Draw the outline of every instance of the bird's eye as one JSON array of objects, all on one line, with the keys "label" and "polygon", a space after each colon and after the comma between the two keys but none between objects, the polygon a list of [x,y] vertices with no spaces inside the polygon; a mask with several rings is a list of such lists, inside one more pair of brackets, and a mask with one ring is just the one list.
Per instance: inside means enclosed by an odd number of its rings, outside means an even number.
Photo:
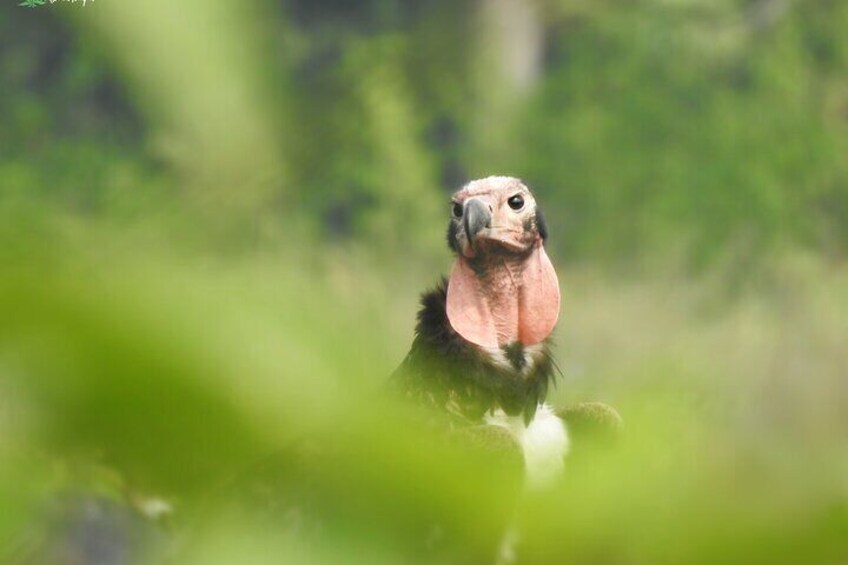
[{"label": "bird's eye", "polygon": [[452,210],[453,216],[457,218],[461,218],[463,213],[463,208],[461,204],[459,203],[453,203]]},{"label": "bird's eye", "polygon": [[508,199],[507,203],[511,209],[517,211],[522,209],[524,205],[524,199],[520,194],[516,194]]}]

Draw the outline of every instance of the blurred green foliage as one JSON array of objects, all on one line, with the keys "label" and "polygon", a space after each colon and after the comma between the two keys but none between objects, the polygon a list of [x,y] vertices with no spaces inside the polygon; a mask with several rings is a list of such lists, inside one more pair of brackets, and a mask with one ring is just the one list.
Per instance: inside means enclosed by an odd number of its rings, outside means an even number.
[{"label": "blurred green foliage", "polygon": [[[156,175],[163,165],[183,175],[173,182],[215,210],[270,213],[274,221],[303,216],[315,219],[317,232],[388,245],[387,230],[398,247],[435,245],[428,228],[442,213],[443,194],[471,177],[500,172],[524,177],[540,192],[550,216],[560,219],[554,232],[558,249],[572,257],[619,260],[657,252],[683,253],[699,265],[725,258],[730,249],[748,263],[776,249],[800,247],[842,258],[848,239],[844,219],[848,211],[846,152],[846,8],[839,2],[790,3],[779,0],[584,2],[452,2],[408,3],[392,1],[306,3],[294,1],[234,7],[166,3],[134,7],[50,5],[34,10],[3,8],[2,174],[27,193],[39,191],[84,208],[117,184],[114,176]],[[62,186],[81,182],[89,186],[84,197]],[[72,179],[81,159],[87,163],[86,179]]]},{"label": "blurred green foliage", "polygon": [[[0,561],[68,562],[61,541],[111,504],[147,516],[150,500],[167,500],[174,513],[152,527],[163,536],[141,544],[129,525],[127,546],[152,562],[198,563],[361,562],[490,562],[507,530],[515,530],[524,562],[844,563],[848,556],[848,353],[848,274],[844,261],[848,240],[848,4],[836,1],[730,0],[565,1],[561,0],[224,2],[216,0],[99,2],[0,6]],[[614,449],[582,445],[561,482],[542,496],[518,496],[514,460],[492,450],[418,426],[418,416],[380,393],[409,344],[417,295],[448,267],[443,238],[447,194],[469,178],[497,173],[522,176],[540,194],[565,295],[557,355],[564,374],[554,404],[603,399],[622,410],[626,432]]]}]

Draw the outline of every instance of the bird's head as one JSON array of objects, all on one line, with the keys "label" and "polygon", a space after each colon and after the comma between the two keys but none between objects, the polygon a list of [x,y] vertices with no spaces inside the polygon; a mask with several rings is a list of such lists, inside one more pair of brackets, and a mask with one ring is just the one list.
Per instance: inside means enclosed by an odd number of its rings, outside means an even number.
[{"label": "bird's head", "polygon": [[544,248],[546,227],[531,190],[519,180],[511,177],[489,177],[470,182],[454,194],[451,201],[451,217],[448,230],[448,241],[457,257],[447,288],[447,314],[452,327],[468,341],[487,348],[499,348],[518,342],[526,347],[544,341],[551,333],[558,318],[560,298],[557,276]]},{"label": "bird's head", "polygon": [[491,258],[507,256],[521,257],[530,253],[547,235],[544,221],[531,191],[520,180],[510,177],[490,177],[470,182],[454,194],[451,200],[451,217],[448,229],[448,244],[458,255],[474,264],[482,264]]}]

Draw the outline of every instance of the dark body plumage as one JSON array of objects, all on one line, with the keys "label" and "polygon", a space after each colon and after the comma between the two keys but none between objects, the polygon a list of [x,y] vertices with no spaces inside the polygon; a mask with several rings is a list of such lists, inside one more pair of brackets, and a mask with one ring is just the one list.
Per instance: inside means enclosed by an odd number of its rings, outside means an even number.
[{"label": "dark body plumage", "polygon": [[439,408],[473,421],[478,421],[490,410],[500,408],[510,415],[522,415],[526,422],[533,420],[538,404],[544,400],[556,372],[547,341],[527,349],[517,342],[501,348],[502,355],[499,360],[491,353],[465,340],[451,326],[446,313],[446,280],[442,281],[436,288],[422,295],[413,344],[409,353],[394,374],[393,379],[405,395],[432,407]]}]

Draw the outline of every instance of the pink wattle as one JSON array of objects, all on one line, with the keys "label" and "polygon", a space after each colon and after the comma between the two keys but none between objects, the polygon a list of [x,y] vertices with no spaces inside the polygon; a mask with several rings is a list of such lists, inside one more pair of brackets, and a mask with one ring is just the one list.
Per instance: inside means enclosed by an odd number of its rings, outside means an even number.
[{"label": "pink wattle", "polygon": [[560,304],[560,294],[557,276],[540,240],[533,251],[522,264],[511,268],[505,265],[483,277],[477,275],[462,257],[454,263],[447,289],[447,316],[452,328],[466,340],[482,347],[497,348],[518,340],[524,347],[542,342],[551,334],[558,320]]}]

